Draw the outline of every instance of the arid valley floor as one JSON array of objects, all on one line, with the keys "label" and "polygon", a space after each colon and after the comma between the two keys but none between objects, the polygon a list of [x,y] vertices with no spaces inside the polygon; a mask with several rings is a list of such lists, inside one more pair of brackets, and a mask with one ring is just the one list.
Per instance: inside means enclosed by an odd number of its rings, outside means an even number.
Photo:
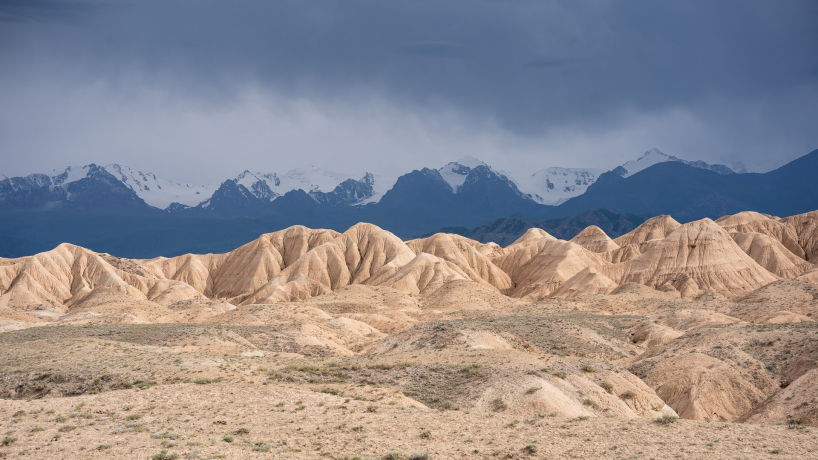
[{"label": "arid valley floor", "polygon": [[227,254],[131,260],[66,244],[36,256],[0,260],[0,458],[234,458],[418,459],[492,458],[690,458],[818,458],[818,212],[783,218],[747,213],[680,224],[666,215],[651,219],[629,234],[612,240],[594,226],[567,242],[533,229],[506,248],[445,234],[405,242],[376,226],[360,224],[343,233],[295,227],[266,235]]}]

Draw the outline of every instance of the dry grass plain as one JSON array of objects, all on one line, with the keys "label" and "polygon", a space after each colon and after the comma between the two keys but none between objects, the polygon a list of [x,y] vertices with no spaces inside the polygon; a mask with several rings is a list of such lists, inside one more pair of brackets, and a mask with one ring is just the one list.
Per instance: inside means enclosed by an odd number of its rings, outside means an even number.
[{"label": "dry grass plain", "polygon": [[[782,422],[742,423],[678,419],[663,425],[661,415],[627,415],[606,397],[633,405],[647,394],[628,400],[622,378],[639,356],[661,359],[663,353],[678,354],[692,336],[696,346],[712,348],[731,341],[746,349],[751,343],[757,357],[787,367],[782,342],[800,359],[817,351],[818,328],[814,322],[700,328],[651,352],[628,339],[632,325],[644,320],[645,316],[604,314],[559,308],[525,305],[503,311],[458,311],[434,314],[357,355],[343,355],[310,345],[283,347],[278,341],[290,339],[283,327],[185,324],[45,326],[0,333],[0,393],[0,428],[4,439],[0,451],[4,458],[293,458],[359,459],[538,458],[747,458],[815,458],[818,454],[818,433],[808,425]],[[553,385],[583,405],[584,414],[565,416],[574,406],[549,406],[533,400]],[[610,381],[618,387],[608,397],[603,390]]]}]

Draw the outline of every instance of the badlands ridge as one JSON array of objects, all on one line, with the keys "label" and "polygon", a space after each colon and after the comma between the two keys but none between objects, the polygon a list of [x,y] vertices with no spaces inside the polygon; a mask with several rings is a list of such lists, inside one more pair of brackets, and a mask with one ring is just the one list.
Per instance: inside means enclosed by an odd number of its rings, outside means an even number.
[{"label": "badlands ridge", "polygon": [[[0,260],[0,316],[6,328],[19,328],[52,321],[68,322],[95,317],[99,321],[142,323],[175,322],[171,316],[182,311],[178,305],[193,305],[196,320],[248,305],[303,301],[354,286],[390,288],[406,296],[426,296],[455,281],[472,281],[477,292],[490,292],[528,303],[550,298],[568,299],[606,293],[633,282],[679,298],[735,300],[782,278],[818,283],[818,211],[782,219],[747,211],[713,221],[707,218],[682,225],[669,216],[654,217],[627,234],[612,240],[597,226],[588,227],[570,241],[560,240],[539,229],[532,229],[505,249],[493,243],[483,244],[457,235],[441,234],[406,242],[374,225],[359,223],[343,233],[297,226],[265,235],[226,254],[189,255],[145,260],[123,259],[67,244],[34,256]],[[200,312],[203,300],[213,309]]]},{"label": "badlands ridge", "polygon": [[[365,399],[414,411],[459,410],[459,418],[479,414],[532,419],[533,428],[549,417],[651,419],[665,415],[701,421],[818,424],[818,211],[783,219],[751,212],[681,224],[669,216],[657,216],[615,240],[593,225],[567,242],[534,228],[506,248],[446,233],[407,242],[371,224],[357,224],[343,233],[297,226],[265,235],[228,253],[135,260],[101,254],[69,244],[29,257],[0,260],[0,397],[14,401],[82,395],[96,399],[125,389],[172,383],[231,382],[232,388],[260,388],[256,382],[273,385],[269,391],[302,392],[290,399],[315,400],[307,390],[327,394],[318,404],[350,416],[338,393]],[[310,435],[292,431],[288,449],[301,440],[309,453]],[[342,449],[375,449],[362,436]],[[459,457],[449,444],[440,447],[441,457]],[[791,452],[811,453],[809,443],[796,443]],[[587,457],[599,457],[591,447],[578,447]],[[123,352],[133,353],[129,366],[122,366]]]}]

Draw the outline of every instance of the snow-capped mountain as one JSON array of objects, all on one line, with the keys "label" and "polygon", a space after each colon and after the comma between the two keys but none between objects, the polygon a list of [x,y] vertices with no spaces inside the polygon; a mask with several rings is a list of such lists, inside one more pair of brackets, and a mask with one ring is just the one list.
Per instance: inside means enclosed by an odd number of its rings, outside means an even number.
[{"label": "snow-capped mountain", "polygon": [[332,172],[310,166],[305,168],[298,168],[281,175],[274,173],[264,174],[245,171],[235,178],[236,183],[245,187],[257,198],[272,201],[292,190],[303,190],[315,198],[320,194],[332,192],[349,180],[355,182],[364,181],[371,191],[364,195],[352,193],[349,204],[357,205],[377,202],[394,184],[397,178],[375,175],[370,173],[356,174],[344,174]]},{"label": "snow-capped mountain", "polygon": [[[118,193],[129,190],[149,206],[173,212],[183,211],[194,208],[212,213],[233,208],[260,209],[291,191],[302,190],[317,203],[332,206],[356,206],[378,203],[385,194],[394,188],[398,178],[364,173],[339,173],[310,166],[292,170],[282,174],[245,171],[220,183],[199,185],[174,182],[118,164],[100,166],[92,165],[72,166],[45,174],[0,179],[0,201],[31,202],[75,201],[79,190],[89,193],[82,180],[89,178],[111,184],[117,183]],[[431,171],[443,181],[443,189],[455,195],[470,195],[485,193],[508,193],[507,198],[529,200],[537,204],[555,206],[584,193],[603,176],[600,184],[623,179],[658,163],[674,161],[723,174],[734,174],[730,168],[720,165],[710,165],[701,161],[686,161],[652,148],[638,158],[607,172],[594,168],[546,168],[529,175],[514,174],[494,169],[476,158],[468,156]]]},{"label": "snow-capped mountain", "polygon": [[507,173],[515,183],[519,190],[538,203],[548,205],[557,205],[571,198],[582,194],[605,170],[594,168],[567,168],[553,167],[538,171],[529,176],[513,175]]},{"label": "snow-capped mountain", "polygon": [[471,156],[467,156],[454,162],[451,162],[444,166],[438,169],[442,178],[449,184],[453,192],[457,193],[466,180],[471,170],[479,166],[484,166],[488,167],[488,165],[481,161]]},{"label": "snow-capped mountain", "polygon": [[623,178],[628,177],[656,164],[669,161],[676,161],[696,168],[710,170],[724,175],[729,174],[734,174],[734,171],[727,167],[722,165],[710,165],[700,160],[694,161],[684,160],[674,156],[666,154],[655,148],[653,148],[642,155],[638,159],[629,161],[620,166],[624,171],[624,173],[619,172]]},{"label": "snow-capped mountain", "polygon": [[[218,187],[218,184],[195,185],[178,183],[157,177],[151,173],[144,173],[122,165],[112,164],[103,168],[132,190],[149,205],[161,209],[166,209],[170,204],[175,202],[188,206],[194,206],[209,198]],[[78,168],[68,168],[76,170]]]},{"label": "snow-capped mountain", "polygon": [[[606,170],[595,168],[565,168],[553,167],[538,171],[530,175],[524,175],[508,173],[503,173],[513,180],[520,191],[527,195],[537,203],[554,206],[561,204],[569,199],[583,194]],[[701,161],[688,161],[664,153],[655,148],[646,152],[638,158],[627,162],[615,168],[610,172],[622,178],[628,177],[658,163],[673,161],[679,162],[696,168],[710,170],[724,175],[735,173],[729,168],[722,165],[711,165]]]},{"label": "snow-capped mountain", "polygon": [[[152,173],[145,173],[123,165],[111,164],[101,167],[92,164],[83,166],[70,166],[63,169],[56,169],[46,174],[34,174],[19,178],[9,178],[3,175],[0,181],[8,181],[9,190],[29,189],[33,187],[65,187],[88,177],[89,173],[102,169],[131,190],[148,205],[160,209],[179,209],[190,208],[207,203],[213,195],[224,183],[216,183],[200,185],[175,182],[158,177]],[[344,204],[357,205],[377,202],[394,184],[398,178],[367,173],[357,174],[342,174],[324,170],[310,166],[293,170],[283,174],[251,172],[246,170],[231,180],[245,188],[253,197],[270,202],[292,190],[303,190],[318,201],[322,198],[322,194],[333,192],[336,188],[350,189],[341,193],[348,199]],[[340,186],[350,180],[356,183],[360,182],[364,185],[363,189],[359,186],[351,190],[352,185]]]}]

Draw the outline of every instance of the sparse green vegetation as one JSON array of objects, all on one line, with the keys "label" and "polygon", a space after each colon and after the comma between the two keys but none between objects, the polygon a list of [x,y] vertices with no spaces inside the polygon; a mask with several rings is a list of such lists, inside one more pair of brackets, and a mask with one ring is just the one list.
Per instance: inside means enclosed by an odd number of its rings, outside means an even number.
[{"label": "sparse green vegetation", "polygon": [[173,460],[178,459],[178,454],[174,453],[168,453],[167,450],[162,450],[160,453],[156,454],[151,457],[151,460]]},{"label": "sparse green vegetation", "polygon": [[663,425],[669,425],[674,423],[678,421],[678,417],[671,415],[665,414],[655,419],[656,423]]}]

